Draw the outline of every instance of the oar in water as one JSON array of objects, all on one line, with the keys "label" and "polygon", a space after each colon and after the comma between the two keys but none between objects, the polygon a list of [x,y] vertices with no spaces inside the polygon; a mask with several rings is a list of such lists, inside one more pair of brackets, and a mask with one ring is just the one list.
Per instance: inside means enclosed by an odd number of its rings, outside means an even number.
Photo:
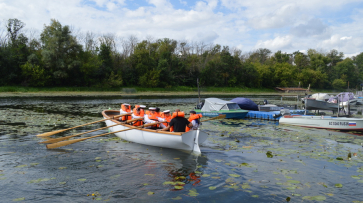
[{"label": "oar in water", "polygon": [[204,120],[200,121],[202,122],[209,121],[209,120],[222,119],[226,117],[226,115],[224,114],[220,115],[219,116]]},{"label": "oar in water", "polygon": [[59,148],[60,147],[72,144],[74,143],[83,141],[89,139],[98,137],[115,133],[126,131],[134,129],[143,128],[143,127],[152,126],[156,124],[163,123],[161,122],[155,122],[157,123],[152,123],[143,125],[139,127],[131,127],[128,129],[126,129],[118,131],[107,133],[102,134],[85,138],[69,140],[67,141],[63,141],[51,144],[46,145],[47,149]]},{"label": "oar in water", "polygon": [[103,120],[96,121],[89,123],[88,123],[81,125],[65,129],[49,132],[37,135],[39,137],[45,137],[60,133],[65,131],[73,129],[84,126],[89,125],[100,122],[107,120],[108,120],[121,117],[122,116],[129,115],[133,113],[126,113],[128,114],[124,114],[111,117],[106,119],[101,119]]},{"label": "oar in water", "polygon": [[[96,131],[104,129],[115,126],[119,125],[121,124],[117,124],[113,125],[104,127],[89,131],[68,136],[49,140],[41,142],[39,143],[43,144],[47,144],[59,142],[70,138],[84,134],[90,133]],[[144,118],[139,118],[137,119],[127,120],[126,123],[130,123],[134,121],[136,121]]]}]

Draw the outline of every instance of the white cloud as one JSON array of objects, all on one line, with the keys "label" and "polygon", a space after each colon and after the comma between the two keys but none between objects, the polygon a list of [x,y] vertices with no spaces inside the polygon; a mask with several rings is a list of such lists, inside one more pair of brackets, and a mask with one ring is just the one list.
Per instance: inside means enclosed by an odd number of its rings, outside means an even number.
[{"label": "white cloud", "polygon": [[[16,0],[6,1],[0,0],[0,19],[5,20],[12,18],[17,18],[27,24],[26,29],[36,28],[40,33],[45,25],[49,25],[51,17],[57,20],[63,25],[70,25],[85,32],[89,31],[95,33],[113,33],[125,38],[131,35],[136,35],[139,39],[143,39],[147,36],[152,36],[156,39],[165,37],[178,40],[201,41],[216,43],[224,46],[241,47],[247,52],[257,48],[268,48],[274,51],[281,50],[285,52],[291,52],[299,50],[306,50],[310,48],[329,50],[334,48],[347,54],[360,53],[363,42],[362,29],[363,9],[358,7],[350,10],[343,6],[359,0],[336,0],[333,4],[327,1],[313,0],[300,1],[282,0],[265,0],[251,1],[229,0],[198,0],[191,5],[191,1],[179,0],[181,4],[188,5],[188,9],[175,9],[171,0],[150,0],[138,2],[139,6],[133,9],[128,5],[136,5],[135,1],[115,0],[89,0],[34,0],[30,1]],[[336,10],[343,19],[349,19],[345,22],[336,22],[334,18],[329,18]],[[4,30],[4,24],[0,24],[0,29]],[[345,13],[340,8],[344,8],[349,11]],[[330,12],[327,18],[326,11]],[[223,8],[219,8],[222,4]]]},{"label": "white cloud", "polygon": [[266,15],[262,15],[257,17],[254,17],[249,20],[249,24],[252,28],[258,29],[280,28],[289,25],[293,23],[297,12],[299,12],[299,8],[296,5],[290,4],[286,5],[285,5],[279,9],[271,13],[267,13]]},{"label": "white cloud", "polygon": [[278,36],[273,39],[269,40],[262,41],[258,41],[255,47],[256,49],[261,48],[266,48],[270,49],[274,51],[287,49],[291,47],[292,47],[292,37],[288,35],[286,36]]},{"label": "white cloud", "polygon": [[350,37],[344,36],[345,37],[341,37],[340,40],[347,40],[352,39],[351,35]]}]

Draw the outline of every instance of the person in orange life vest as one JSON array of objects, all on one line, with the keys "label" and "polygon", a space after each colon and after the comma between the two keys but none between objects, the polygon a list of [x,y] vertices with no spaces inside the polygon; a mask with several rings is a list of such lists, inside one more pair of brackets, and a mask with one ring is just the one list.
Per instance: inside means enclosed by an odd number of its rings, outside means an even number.
[{"label": "person in orange life vest", "polygon": [[174,132],[185,132],[187,125],[190,129],[192,126],[192,125],[184,116],[184,112],[182,112],[178,109],[176,109],[168,126],[167,127],[162,129],[162,131],[169,131],[173,126]]},{"label": "person in orange life vest", "polygon": [[145,111],[144,113],[144,108],[146,108],[146,106],[144,105],[135,105],[135,108],[133,110],[132,119],[141,118],[143,119],[141,120],[135,121],[133,124],[133,126],[139,126],[143,125],[144,122],[143,122]]},{"label": "person in orange life vest", "polygon": [[165,123],[161,123],[160,126],[162,128],[164,128],[168,126],[168,124],[171,120],[170,110],[166,110],[162,112],[161,115],[160,119],[158,120],[161,122],[166,121]]},{"label": "person in orange life vest", "polygon": [[[144,121],[146,124],[151,123],[153,123],[158,122],[158,118],[156,112],[156,108],[154,107],[150,107],[148,112],[147,110],[144,116]],[[153,126],[146,127],[144,128],[149,128],[153,129],[158,127],[158,125]]]},{"label": "person in orange life vest", "polygon": [[187,127],[186,130],[187,133],[190,130],[197,130],[198,128],[201,124],[200,119],[203,116],[200,114],[195,114],[197,113],[193,110],[191,111],[190,112],[190,116],[188,120],[188,121],[192,123],[193,127],[191,128]]},{"label": "person in orange life vest", "polygon": [[[121,105],[120,114],[131,113],[131,108],[130,104],[125,103]],[[128,116],[123,116],[121,117],[121,121],[131,120],[129,119],[131,119],[131,115],[126,115]]]}]

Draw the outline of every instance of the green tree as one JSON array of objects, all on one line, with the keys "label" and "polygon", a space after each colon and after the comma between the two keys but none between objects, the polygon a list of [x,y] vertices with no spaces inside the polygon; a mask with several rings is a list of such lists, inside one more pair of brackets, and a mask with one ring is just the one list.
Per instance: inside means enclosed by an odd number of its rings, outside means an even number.
[{"label": "green tree", "polygon": [[60,22],[56,20],[52,19],[50,26],[45,26],[40,38],[43,46],[42,55],[42,60],[45,66],[51,73],[54,80],[54,84],[67,86],[70,85],[74,85],[74,81],[78,77],[79,69],[81,66],[81,62],[78,55],[82,52],[82,46],[77,42],[76,37],[72,36],[69,26],[62,26]]}]

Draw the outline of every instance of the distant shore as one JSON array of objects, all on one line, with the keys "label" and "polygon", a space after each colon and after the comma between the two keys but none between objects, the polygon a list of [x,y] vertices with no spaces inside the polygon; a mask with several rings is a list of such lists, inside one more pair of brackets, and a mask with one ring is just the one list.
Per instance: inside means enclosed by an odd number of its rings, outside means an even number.
[{"label": "distant shore", "polygon": [[[54,92],[0,92],[0,97],[97,97],[102,96],[106,97],[119,96],[126,96],[124,97],[133,96],[193,96],[198,97],[198,92],[160,92],[156,91],[140,92],[133,93],[113,92],[88,92],[80,91],[82,92],[70,91],[56,91]],[[290,93],[286,93],[274,92],[275,93],[267,92],[257,92],[259,93],[253,92],[204,92],[199,94],[202,96],[225,95],[227,96],[229,95],[233,96],[236,95],[240,96],[247,95],[295,95],[303,96],[303,94]]]}]

